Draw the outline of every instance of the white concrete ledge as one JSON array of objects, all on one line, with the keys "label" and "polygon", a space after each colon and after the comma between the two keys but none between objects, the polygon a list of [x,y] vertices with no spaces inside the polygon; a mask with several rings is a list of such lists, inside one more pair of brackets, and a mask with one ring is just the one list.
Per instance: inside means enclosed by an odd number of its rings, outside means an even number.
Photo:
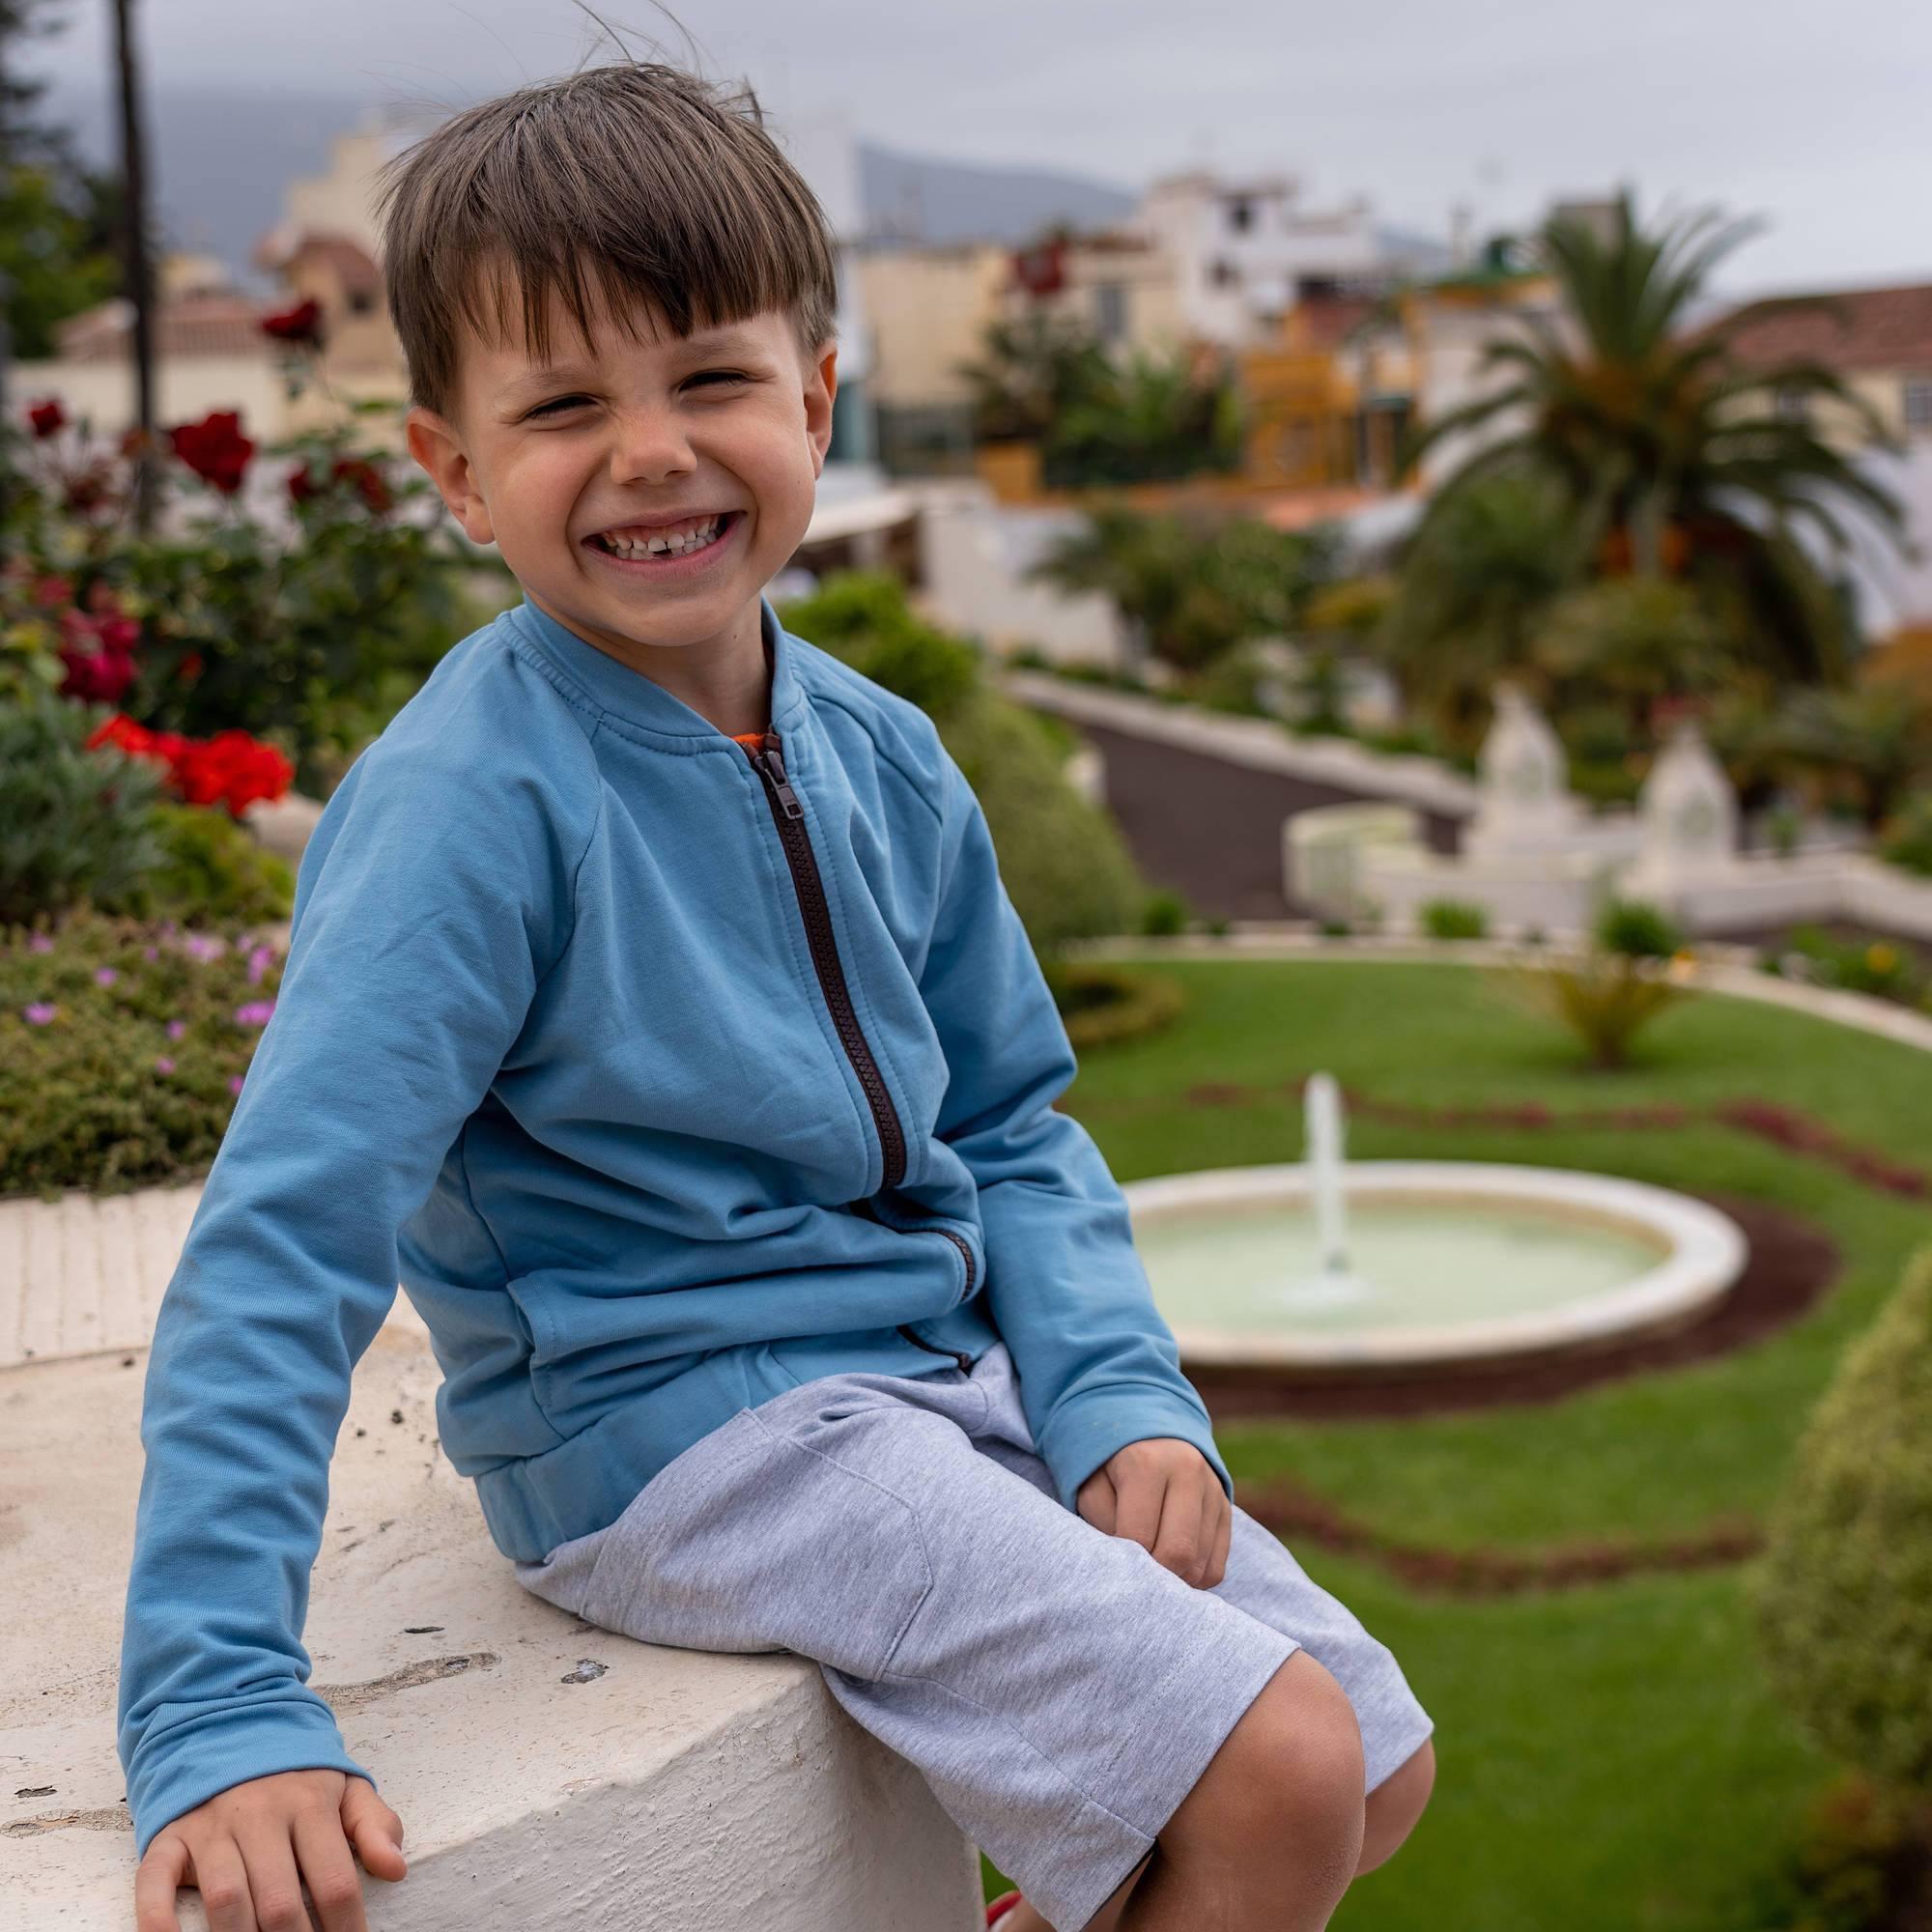
[{"label": "white concrete ledge", "polygon": [[[678,1932],[967,1932],[980,1923],[979,1860],[913,1767],[852,1722],[831,1696],[814,1663],[788,1655],[724,1656],[648,1645],[582,1622],[525,1592],[488,1537],[469,1483],[451,1469],[436,1438],[433,1398],[440,1374],[410,1304],[403,1298],[357,1369],[336,1456],[305,1637],[317,1689],[405,1825],[409,1876],[397,1886],[361,1875],[373,1932],[678,1927]],[[113,1734],[119,1648],[142,1454],[137,1427],[147,1358],[141,1318],[172,1270],[197,1189],[101,1200],[0,1203],[0,1255],[14,1271],[6,1333],[14,1365],[0,1368],[0,1525],[8,1582],[0,1662],[0,1924],[124,1932],[132,1924],[133,1836]],[[184,1932],[206,1932],[198,1892],[179,1896]],[[31,1339],[91,1350],[64,1359],[21,1355]],[[47,1312],[70,1279],[81,1288],[76,1310]]]}]

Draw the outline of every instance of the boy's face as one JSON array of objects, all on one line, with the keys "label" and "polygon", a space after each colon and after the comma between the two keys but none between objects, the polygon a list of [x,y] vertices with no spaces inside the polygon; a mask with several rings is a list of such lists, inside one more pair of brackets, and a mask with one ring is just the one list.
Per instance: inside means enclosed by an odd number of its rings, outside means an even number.
[{"label": "boy's face", "polygon": [[[548,374],[524,342],[486,344],[469,334],[462,347],[455,421],[416,407],[405,419],[409,446],[472,541],[494,543],[534,605],[637,669],[689,676],[699,663],[758,649],[758,596],[804,538],[831,434],[837,349],[825,345],[815,360],[800,351],[789,317],[775,311],[681,339],[667,333],[661,315],[647,314],[635,340],[611,321],[593,283],[592,342],[587,353],[566,312],[553,308]],[[698,547],[682,554],[613,556],[592,540],[605,532],[658,525],[684,533],[696,521]]]}]

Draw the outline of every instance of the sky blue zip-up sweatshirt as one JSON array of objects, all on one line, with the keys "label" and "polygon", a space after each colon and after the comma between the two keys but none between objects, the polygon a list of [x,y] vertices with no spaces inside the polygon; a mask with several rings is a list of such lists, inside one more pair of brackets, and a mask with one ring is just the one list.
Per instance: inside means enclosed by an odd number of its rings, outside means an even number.
[{"label": "sky blue zip-up sweatshirt", "polygon": [[1030,1427],[1065,1504],[1116,1449],[1151,1435],[1186,1438],[1234,1490],[1134,1247],[1124,1198],[1087,1131],[1052,1105],[1076,1071],[1064,1026],[998,870],[982,810],[923,712],[761,614],[772,683],[767,751],[756,753],[526,600],[455,646],[330,797],[302,857],[282,984],[158,1313],[144,1392],[142,1475],[124,1631],[117,1735],[140,1857],[164,1824],[242,1779],[311,1766],[375,1776],[349,1754],[300,1639],[351,1375],[404,1286],[435,1340],[438,1433],[505,1557],[527,1560],[612,1521],[659,1467],[740,1409],[836,1371],[924,1375],[1007,1342]]}]

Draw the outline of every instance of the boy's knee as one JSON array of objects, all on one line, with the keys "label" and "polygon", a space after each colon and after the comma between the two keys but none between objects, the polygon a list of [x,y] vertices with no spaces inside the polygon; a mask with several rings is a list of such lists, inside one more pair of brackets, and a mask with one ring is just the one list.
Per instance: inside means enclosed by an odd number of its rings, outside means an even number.
[{"label": "boy's knee", "polygon": [[1302,1873],[1332,1864],[1344,1880],[1353,1872],[1362,1849],[1364,1760],[1359,1728],[1348,1697],[1331,1674],[1302,1649],[1289,1658],[1244,1714],[1160,1837],[1162,1845],[1183,1860],[1192,1851],[1264,1860],[1278,1847]]}]

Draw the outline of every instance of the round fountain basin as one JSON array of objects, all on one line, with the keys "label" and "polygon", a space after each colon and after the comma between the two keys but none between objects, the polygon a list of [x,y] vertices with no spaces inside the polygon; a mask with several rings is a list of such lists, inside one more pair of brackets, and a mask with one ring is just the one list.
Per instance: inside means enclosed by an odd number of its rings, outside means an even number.
[{"label": "round fountain basin", "polygon": [[1360,1293],[1293,1296],[1321,1272],[1307,1166],[1295,1164],[1201,1171],[1135,1182],[1122,1188],[1155,1301],[1185,1361],[1336,1370],[1452,1364],[1581,1348],[1680,1325],[1725,1293],[1745,1268],[1748,1245],[1734,1221],[1703,1203],[1646,1183],[1573,1171],[1481,1163],[1386,1161],[1345,1164],[1348,1270],[1362,1283]]}]

